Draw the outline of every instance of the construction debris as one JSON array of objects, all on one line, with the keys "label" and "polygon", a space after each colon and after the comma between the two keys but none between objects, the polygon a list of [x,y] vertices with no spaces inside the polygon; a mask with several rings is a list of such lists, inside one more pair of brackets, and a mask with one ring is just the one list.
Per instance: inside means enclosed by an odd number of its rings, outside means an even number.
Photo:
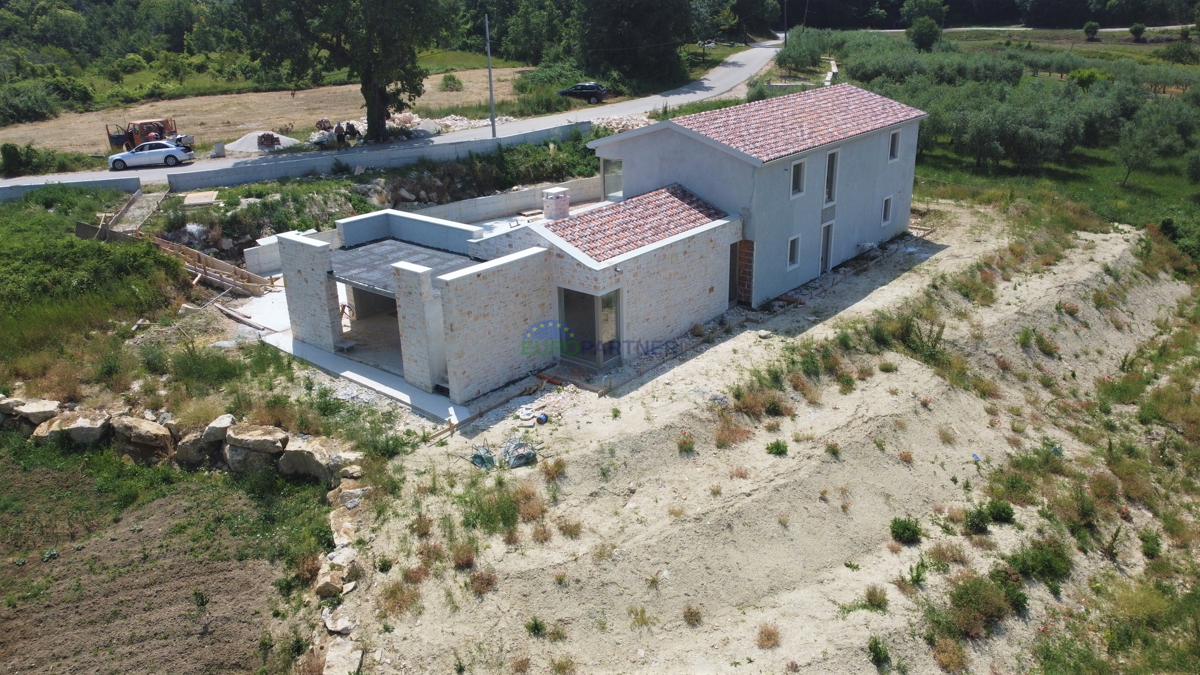
[{"label": "construction debris", "polygon": [[[294,146],[302,142],[298,140],[269,131],[256,131],[247,134],[232,143],[225,144],[224,149],[228,152],[256,153]],[[269,147],[261,144],[260,140],[263,135],[273,136],[279,143]]]}]

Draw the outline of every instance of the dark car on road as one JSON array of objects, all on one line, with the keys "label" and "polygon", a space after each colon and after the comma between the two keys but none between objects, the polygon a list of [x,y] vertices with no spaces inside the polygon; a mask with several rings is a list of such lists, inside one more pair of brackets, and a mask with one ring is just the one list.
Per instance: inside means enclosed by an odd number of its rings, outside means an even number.
[{"label": "dark car on road", "polygon": [[569,88],[556,91],[559,95],[577,98],[585,100],[592,104],[596,104],[603,101],[607,96],[607,91],[604,86],[595,82],[577,83]]}]

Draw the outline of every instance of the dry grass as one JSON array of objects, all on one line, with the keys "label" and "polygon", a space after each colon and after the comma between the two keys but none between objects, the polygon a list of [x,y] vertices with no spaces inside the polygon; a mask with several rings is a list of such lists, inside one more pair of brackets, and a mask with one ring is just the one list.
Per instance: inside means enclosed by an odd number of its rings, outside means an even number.
[{"label": "dry grass", "polygon": [[939,638],[936,642],[933,649],[933,656],[936,663],[945,671],[951,673],[959,673],[965,671],[968,665],[967,656],[961,644],[949,638]]},{"label": "dry grass", "polygon": [[511,670],[514,675],[523,675],[529,672],[531,665],[531,658],[526,655],[521,655],[513,659],[511,663]]},{"label": "dry grass", "polygon": [[416,565],[405,569],[402,573],[402,580],[409,584],[418,585],[428,578],[430,574],[429,568],[424,565]]},{"label": "dry grass", "polygon": [[676,518],[683,516],[684,512],[684,508],[681,506],[672,506],[668,508],[668,513],[671,517]]},{"label": "dry grass", "polygon": [[483,570],[472,573],[470,580],[469,585],[473,593],[477,596],[482,596],[491,591],[496,587],[497,581],[497,577],[496,573],[490,570]]},{"label": "dry grass", "polygon": [[444,547],[439,543],[430,541],[426,541],[417,546],[417,556],[426,567],[431,566],[435,563],[445,558],[446,553]]},{"label": "dry grass", "polygon": [[790,386],[798,393],[802,395],[808,404],[814,405],[820,402],[821,398],[821,391],[818,385],[810,380],[800,372],[793,372],[788,376]]},{"label": "dry grass", "polygon": [[559,521],[557,526],[560,533],[564,536],[570,539],[578,539],[581,533],[582,525],[580,521],[574,520],[563,519]]},{"label": "dry grass", "polygon": [[723,489],[720,484],[713,484],[709,486],[710,495],[714,497],[721,496]]},{"label": "dry grass", "polygon": [[861,381],[867,380],[875,374],[875,370],[873,365],[868,364],[858,367],[856,374],[856,378]]},{"label": "dry grass", "polygon": [[563,655],[565,656],[556,657],[551,659],[551,670],[554,675],[574,675],[576,672],[576,665],[572,657]]},{"label": "dry grass", "polygon": [[305,586],[312,584],[318,576],[321,566],[321,558],[315,553],[309,553],[300,558],[296,566],[295,575]]},{"label": "dry grass", "polygon": [[883,586],[876,584],[871,584],[866,589],[864,595],[864,603],[870,608],[879,611],[886,611],[888,604],[888,599],[886,590]]},{"label": "dry grass", "polygon": [[748,479],[750,476],[749,471],[746,467],[740,466],[731,468],[729,474],[730,478],[739,479]]},{"label": "dry grass", "polygon": [[616,548],[616,546],[609,542],[604,542],[593,546],[592,553],[593,562],[600,563],[611,559]]},{"label": "dry grass", "polygon": [[412,533],[419,538],[427,538],[431,533],[433,525],[433,520],[424,514],[418,514],[410,524],[409,528]]},{"label": "dry grass", "polygon": [[519,528],[514,527],[504,532],[503,540],[506,545],[512,546],[517,545],[520,541],[520,535]]},{"label": "dry grass", "polygon": [[750,429],[737,423],[732,414],[727,411],[722,411],[719,416],[714,436],[714,440],[717,448],[726,448],[746,440],[752,435]]},{"label": "dry grass", "polygon": [[402,581],[394,581],[384,586],[381,596],[381,607],[386,615],[401,615],[414,609],[420,601],[420,594],[419,589]]},{"label": "dry grass", "polygon": [[1012,366],[1008,359],[1003,356],[996,356],[995,361],[997,368],[1003,372],[1008,372],[1012,370]]},{"label": "dry grass", "polygon": [[175,418],[181,426],[181,430],[185,433],[201,430],[218,417],[225,413],[226,402],[216,396],[204,398],[189,399],[179,408]]},{"label": "dry grass", "polygon": [[954,444],[956,440],[956,436],[952,430],[947,427],[942,426],[937,429],[939,439],[943,444],[950,445]]},{"label": "dry grass", "polygon": [[939,515],[943,515],[946,513],[946,509],[945,505],[941,503],[938,503],[933,506],[933,510],[935,514]]},{"label": "dry grass", "polygon": [[689,604],[684,607],[682,614],[683,619],[688,626],[693,627],[697,627],[702,621],[702,613],[699,607]]},{"label": "dry grass", "polygon": [[1016,448],[1020,448],[1023,444],[1023,440],[1019,437],[1015,435],[1009,435],[1005,437],[1008,444],[1012,447]]},{"label": "dry grass", "polygon": [[887,545],[887,549],[893,554],[897,554],[903,549],[902,545],[894,541],[890,541]]},{"label": "dry grass", "polygon": [[566,463],[564,459],[558,457],[539,462],[539,468],[546,483],[551,483],[555,482],[565,473],[566,467]]},{"label": "dry grass", "polygon": [[548,542],[552,539],[553,533],[551,528],[542,522],[534,526],[531,537],[537,543],[543,544]]},{"label": "dry grass", "polygon": [[951,507],[947,513],[947,518],[952,522],[960,524],[962,523],[965,517],[965,510],[960,507]]},{"label": "dry grass", "polygon": [[565,625],[561,622],[557,622],[550,627],[546,634],[547,640],[551,642],[561,642],[567,640],[567,633]]},{"label": "dry grass", "polygon": [[756,645],[761,649],[772,649],[780,646],[781,638],[779,629],[774,623],[764,623],[759,626],[756,638]]},{"label": "dry grass", "polygon": [[948,564],[953,563],[961,565],[968,565],[970,561],[964,548],[959,544],[952,543],[943,541],[939,541],[927,550],[929,557],[939,562]]},{"label": "dry grass", "polygon": [[526,481],[517,485],[514,491],[514,498],[518,505],[518,511],[522,521],[528,522],[540,519],[546,513],[546,505],[536,486]]},{"label": "dry grass", "polygon": [[970,544],[975,548],[986,551],[991,551],[997,548],[996,542],[990,537],[983,535],[972,535],[969,539]]},{"label": "dry grass", "polygon": [[465,570],[474,568],[476,551],[473,545],[463,542],[453,546],[452,561],[454,569],[459,570]]},{"label": "dry grass", "polygon": [[735,410],[755,420],[761,419],[764,415],[775,417],[788,417],[795,413],[794,405],[778,391],[759,387],[755,387],[747,390],[734,405]]}]

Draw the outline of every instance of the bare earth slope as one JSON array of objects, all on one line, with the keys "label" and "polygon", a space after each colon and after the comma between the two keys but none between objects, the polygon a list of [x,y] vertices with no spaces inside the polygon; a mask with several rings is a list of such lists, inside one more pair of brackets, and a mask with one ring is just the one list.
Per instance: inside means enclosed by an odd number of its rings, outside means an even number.
[{"label": "bare earth slope", "polygon": [[[528,656],[534,673],[570,661],[587,673],[779,673],[793,661],[803,673],[867,673],[866,645],[869,635],[885,636],[895,661],[905,661],[917,672],[938,671],[920,637],[918,608],[891,583],[945,534],[929,523],[973,498],[968,482],[982,487],[987,471],[1015,448],[1048,435],[1072,454],[1084,449],[1042,416],[1051,395],[1036,379],[1043,371],[1089,390],[1091,377],[1113,372],[1123,353],[1154,333],[1153,319],[1171,311],[1187,287],[1167,279],[1141,279],[1131,286],[1116,318],[1091,306],[1092,293],[1112,281],[1102,268],[1126,269],[1136,233],[1082,235],[1058,265],[999,285],[995,306],[971,310],[964,304],[946,332],[954,347],[990,369],[1002,396],[989,401],[950,386],[924,365],[894,353],[862,358],[864,365],[890,361],[897,371],[873,374],[844,395],[827,386],[816,405],[795,397],[796,414],[775,432],[757,425],[749,439],[728,449],[716,449],[711,397],[739,380],[747,367],[768,360],[816,317],[826,318],[803,336],[831,337],[838,322],[918,294],[937,272],[953,271],[1006,242],[995,238],[1001,216],[990,211],[939,204],[939,227],[928,242],[905,240],[881,262],[816,301],[758,326],[774,334],[766,339],[749,330],[652,372],[608,398],[569,392],[546,394],[554,422],[530,432],[567,465],[565,475],[552,485],[531,468],[513,470],[508,478],[535,486],[551,506],[543,521],[552,539],[534,542],[536,521],[520,524],[518,543],[464,530],[455,494],[474,469],[462,460],[473,444],[521,433],[503,411],[491,428],[468,428],[445,448],[426,448],[404,461],[411,478],[369,537],[371,554],[399,561],[389,573],[369,572],[364,593],[351,594],[343,607],[364,621],[355,633],[368,646],[367,672],[448,672],[458,659],[473,673],[511,672],[510,664]],[[466,575],[439,561],[421,586],[418,610],[384,618],[381,594],[431,541],[449,547],[478,536],[476,568],[496,571],[497,589],[478,598],[465,587]],[[1058,601],[1040,587],[1030,587],[1030,613],[1004,621],[996,638],[978,644],[972,663],[980,671],[1014,672],[1048,610],[1071,605],[1074,590],[1069,584]],[[928,536],[921,546],[888,551],[890,519],[908,514],[921,518]],[[996,549],[968,548],[969,563],[982,571],[1016,544],[1013,529],[996,527],[990,540]],[[1016,346],[1016,333],[1026,324],[1056,337],[1062,361]],[[870,583],[885,586],[888,612],[848,611]],[[765,650],[755,644],[762,623],[778,627],[780,644]],[[419,512],[436,523],[428,539],[412,536],[411,525]],[[524,627],[534,615],[560,633],[532,638]],[[680,454],[675,443],[683,431],[695,436],[695,454]],[[788,442],[788,456],[770,456],[763,447],[776,438]],[[698,606],[703,619],[693,628],[681,618],[685,605]],[[1059,300],[1080,305],[1078,318],[1056,311]],[[995,368],[993,354],[1009,360],[1008,375]],[[1033,511],[1018,509],[1018,522],[1035,523]],[[932,574],[928,588],[941,588],[947,577]],[[575,521],[583,526],[578,539],[565,536]],[[828,443],[838,443],[840,459],[825,452]],[[1005,410],[994,416],[985,410],[991,403]]]}]

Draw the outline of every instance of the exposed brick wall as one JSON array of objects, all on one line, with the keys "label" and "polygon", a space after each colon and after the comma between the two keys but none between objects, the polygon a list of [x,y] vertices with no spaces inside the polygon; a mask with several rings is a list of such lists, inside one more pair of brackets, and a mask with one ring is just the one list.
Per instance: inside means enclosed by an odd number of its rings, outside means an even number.
[{"label": "exposed brick wall", "polygon": [[553,355],[522,354],[522,336],[529,327],[537,322],[555,319],[555,291],[550,278],[549,252],[543,248],[534,248],[441,277],[447,372],[451,401],[462,403],[554,362]]},{"label": "exposed brick wall", "polygon": [[748,305],[752,303],[753,292],[754,242],[749,240],[741,240],[738,244],[737,299],[737,303]]}]

